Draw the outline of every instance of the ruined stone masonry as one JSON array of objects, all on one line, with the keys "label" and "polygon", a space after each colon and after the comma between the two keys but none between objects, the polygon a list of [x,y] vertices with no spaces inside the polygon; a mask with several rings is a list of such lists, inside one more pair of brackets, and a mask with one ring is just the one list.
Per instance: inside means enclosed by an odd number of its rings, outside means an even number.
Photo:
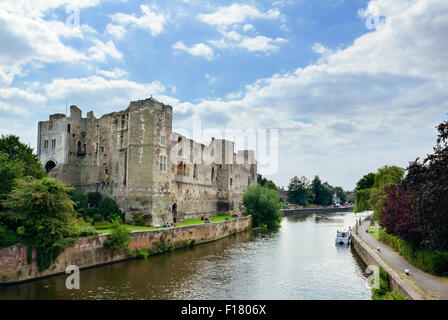
[{"label": "ruined stone masonry", "polygon": [[151,98],[146,100],[132,101],[126,110],[107,114],[98,119],[90,111],[84,119],[81,110],[75,106],[70,106],[70,117],[63,114],[51,114],[48,121],[38,122],[38,135],[37,148],[39,157],[50,177],[74,186],[84,192],[98,191],[115,199],[121,210],[125,212],[126,222],[141,225],[160,225],[166,222],[176,222],[186,219],[239,212],[241,208],[241,200],[244,189],[257,182],[257,167],[254,150],[245,150],[234,153],[234,142],[214,138],[208,146],[194,141],[172,131],[172,122],[173,108]]}]

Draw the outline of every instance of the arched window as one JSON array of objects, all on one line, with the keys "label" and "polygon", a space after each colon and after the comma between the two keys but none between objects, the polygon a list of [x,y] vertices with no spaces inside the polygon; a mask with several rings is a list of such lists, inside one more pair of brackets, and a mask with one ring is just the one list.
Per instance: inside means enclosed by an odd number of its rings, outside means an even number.
[{"label": "arched window", "polygon": [[193,177],[195,179],[199,178],[198,177],[197,172],[197,164],[194,164]]},{"label": "arched window", "polygon": [[48,174],[55,166],[56,168],[56,165],[54,161],[51,160],[49,161],[45,164],[45,169]]},{"label": "arched window", "polygon": [[78,141],[77,146],[77,153],[78,155],[81,154],[81,143],[82,142]]},{"label": "arched window", "polygon": [[211,180],[213,181],[215,177],[214,165],[213,167],[212,165],[211,176]]}]

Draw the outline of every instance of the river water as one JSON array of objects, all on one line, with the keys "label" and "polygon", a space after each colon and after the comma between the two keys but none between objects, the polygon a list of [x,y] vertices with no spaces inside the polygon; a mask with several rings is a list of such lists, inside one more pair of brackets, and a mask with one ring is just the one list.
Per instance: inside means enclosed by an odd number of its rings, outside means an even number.
[{"label": "river water", "polygon": [[370,290],[365,287],[365,267],[350,247],[335,245],[336,230],[354,226],[356,217],[352,212],[299,214],[283,218],[281,230],[274,232],[254,232],[250,231],[217,241],[148,258],[147,260],[132,260],[84,270],[80,272],[80,290],[68,290],[65,286],[67,274],[16,285],[0,287],[0,299],[264,299],[283,299],[287,300],[304,299],[371,299]]}]

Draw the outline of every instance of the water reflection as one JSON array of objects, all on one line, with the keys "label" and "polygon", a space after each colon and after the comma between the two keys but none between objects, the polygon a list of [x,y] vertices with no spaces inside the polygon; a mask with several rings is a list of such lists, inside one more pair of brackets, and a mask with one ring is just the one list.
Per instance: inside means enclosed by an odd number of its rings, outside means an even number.
[{"label": "water reflection", "polygon": [[348,247],[334,246],[335,230],[354,225],[355,218],[353,213],[332,213],[327,215],[320,213],[290,215],[284,219],[280,231],[268,233],[244,232],[228,238],[144,260],[127,261],[81,271],[81,289],[72,291],[65,289],[65,275],[12,286],[0,287],[0,299],[370,299],[370,292],[365,287],[364,267]]}]

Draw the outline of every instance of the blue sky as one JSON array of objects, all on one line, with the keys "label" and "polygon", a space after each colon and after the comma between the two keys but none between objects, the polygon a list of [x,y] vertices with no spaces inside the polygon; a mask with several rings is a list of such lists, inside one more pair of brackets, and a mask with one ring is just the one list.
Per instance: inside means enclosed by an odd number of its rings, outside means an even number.
[{"label": "blue sky", "polygon": [[[278,169],[273,172],[260,169],[278,184],[285,186],[293,175],[312,177],[317,174],[330,183],[351,190],[361,176],[386,164],[406,166],[408,162],[431,151],[435,138],[435,125],[447,117],[447,64],[448,4],[442,0],[368,0],[224,1],[176,0],[155,1],[69,0],[12,1],[0,0],[0,134],[18,134],[24,142],[36,145],[37,121],[45,120],[50,113],[65,112],[66,99],[86,111],[94,110],[97,116],[125,108],[130,100],[145,99],[151,95],[174,107],[174,127],[189,132],[193,120],[200,121],[204,129],[223,130],[227,128],[263,129],[274,128],[279,130]],[[79,25],[66,20],[79,11]],[[376,22],[371,29],[365,23],[369,18]]]}]

